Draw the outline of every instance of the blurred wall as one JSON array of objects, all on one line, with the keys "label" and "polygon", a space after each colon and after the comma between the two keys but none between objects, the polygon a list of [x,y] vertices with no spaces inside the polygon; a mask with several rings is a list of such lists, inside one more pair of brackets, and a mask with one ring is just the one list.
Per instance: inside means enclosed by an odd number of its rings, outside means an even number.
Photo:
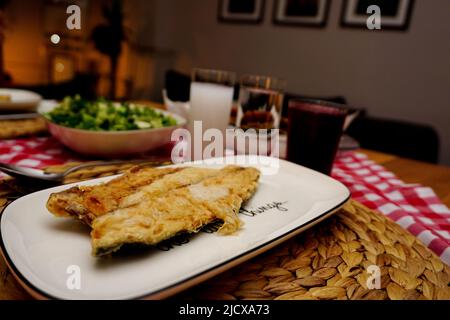
[{"label": "blurred wall", "polygon": [[346,29],[339,27],[342,0],[333,0],[327,27],[323,29],[274,26],[271,21],[274,0],[266,0],[265,17],[262,25],[223,24],[217,21],[217,0],[151,0],[155,2],[154,27],[151,34],[152,44],[157,47],[176,50],[176,59],[173,65],[179,70],[187,72],[194,66],[229,69],[242,73],[258,73],[278,76],[288,79],[288,91],[309,95],[344,95],[352,105],[368,108],[372,115],[413,121],[433,125],[439,132],[441,139],[441,162],[450,165],[450,17],[450,0],[416,1],[409,30],[405,32],[386,31],[374,32],[363,29]]},{"label": "blurred wall", "polygon": [[[130,30],[129,44],[130,50],[130,55],[128,63],[128,73],[133,84],[132,97],[137,100],[146,99],[162,101],[162,89],[164,86],[164,78],[166,70],[173,67],[175,62],[174,57],[173,50],[167,47],[165,48],[157,46],[155,38],[161,34],[165,35],[165,31],[159,28],[163,25],[158,22],[156,15],[167,15],[167,12],[162,12],[158,2],[154,0],[125,0],[125,13]],[[158,35],[156,28],[158,28]]]}]

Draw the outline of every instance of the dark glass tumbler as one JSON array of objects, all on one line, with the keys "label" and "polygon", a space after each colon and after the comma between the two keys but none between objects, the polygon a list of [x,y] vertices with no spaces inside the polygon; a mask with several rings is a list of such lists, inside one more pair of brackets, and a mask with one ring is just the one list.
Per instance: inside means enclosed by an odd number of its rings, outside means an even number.
[{"label": "dark glass tumbler", "polygon": [[348,111],[337,104],[317,100],[289,100],[288,124],[287,160],[323,173],[329,175],[331,174],[332,166],[337,152],[340,139],[342,135],[345,119]]}]

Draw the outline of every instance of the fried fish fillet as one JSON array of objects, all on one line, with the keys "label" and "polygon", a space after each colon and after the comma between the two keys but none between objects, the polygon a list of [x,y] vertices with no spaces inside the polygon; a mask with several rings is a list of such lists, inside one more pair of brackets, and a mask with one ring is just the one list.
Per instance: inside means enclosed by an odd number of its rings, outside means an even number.
[{"label": "fried fish fillet", "polygon": [[56,216],[61,216],[65,217],[72,216],[81,220],[89,225],[98,216],[118,208],[120,203],[123,198],[131,194],[141,187],[159,179],[168,174],[176,172],[180,169],[170,168],[164,168],[160,169],[140,167],[133,167],[121,176],[106,183],[94,186],[74,187],[58,193],[51,194],[47,202],[47,209]]},{"label": "fried fish fillet", "polygon": [[[94,256],[100,256],[119,250],[123,245],[136,243],[149,245],[153,245],[172,237],[182,232],[194,233],[206,225],[218,219],[225,221],[219,232],[223,234],[229,234],[237,231],[242,224],[237,214],[243,202],[250,198],[256,189],[260,173],[257,169],[234,166],[228,166],[220,170],[213,170],[217,173],[194,183],[178,188],[169,188],[165,183],[166,192],[157,194],[143,190],[133,195],[134,199],[129,206],[123,207],[98,217],[92,223],[92,252]],[[172,175],[168,175],[150,185],[147,189],[159,190],[155,186],[161,181]],[[182,175],[184,170],[173,174],[173,176]]]},{"label": "fried fish fillet", "polygon": [[137,203],[144,194],[153,195],[194,183],[212,175],[217,174],[217,170],[200,168],[156,168],[134,167],[121,176],[106,183],[95,186],[74,187],[58,193],[51,194],[47,202],[47,209],[56,216],[61,216],[66,217],[71,216],[80,220],[90,225],[95,218],[119,208],[129,206]]}]

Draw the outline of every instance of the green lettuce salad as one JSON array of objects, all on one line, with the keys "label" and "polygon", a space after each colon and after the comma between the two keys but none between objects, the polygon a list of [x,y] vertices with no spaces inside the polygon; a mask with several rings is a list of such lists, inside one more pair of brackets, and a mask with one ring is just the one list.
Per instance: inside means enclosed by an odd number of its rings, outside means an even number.
[{"label": "green lettuce salad", "polygon": [[154,109],[147,107],[125,102],[123,103],[117,103],[101,98],[94,101],[85,100],[78,95],[71,97],[65,97],[59,106],[58,106],[50,112],[44,114],[49,120],[59,125],[73,128],[97,131],[119,131],[158,128],[173,126],[178,122],[172,117],[164,114]]}]

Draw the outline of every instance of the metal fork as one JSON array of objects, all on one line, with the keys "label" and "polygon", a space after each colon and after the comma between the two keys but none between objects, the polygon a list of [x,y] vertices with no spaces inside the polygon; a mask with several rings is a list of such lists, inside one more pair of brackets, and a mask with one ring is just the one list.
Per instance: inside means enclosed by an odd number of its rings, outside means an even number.
[{"label": "metal fork", "polygon": [[163,162],[168,160],[166,159],[158,158],[150,158],[139,160],[125,160],[105,161],[101,161],[85,163],[72,167],[60,173],[49,173],[42,170],[18,166],[4,163],[0,163],[0,170],[9,175],[18,178],[22,178],[45,181],[48,182],[56,182],[54,183],[62,182],[67,175],[80,169],[85,168],[101,166],[124,164],[130,163],[131,164],[137,164],[149,162]]}]

